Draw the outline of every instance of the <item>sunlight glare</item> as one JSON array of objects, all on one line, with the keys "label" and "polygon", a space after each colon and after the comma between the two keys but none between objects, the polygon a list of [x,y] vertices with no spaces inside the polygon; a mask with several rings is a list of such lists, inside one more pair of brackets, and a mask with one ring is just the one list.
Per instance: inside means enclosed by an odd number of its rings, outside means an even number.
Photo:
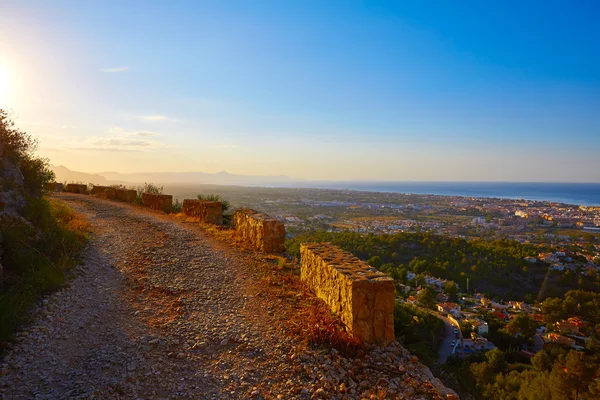
[{"label": "sunlight glare", "polygon": [[5,101],[7,101],[10,83],[10,78],[9,74],[7,70],[4,66],[0,65],[0,106],[3,106]]}]

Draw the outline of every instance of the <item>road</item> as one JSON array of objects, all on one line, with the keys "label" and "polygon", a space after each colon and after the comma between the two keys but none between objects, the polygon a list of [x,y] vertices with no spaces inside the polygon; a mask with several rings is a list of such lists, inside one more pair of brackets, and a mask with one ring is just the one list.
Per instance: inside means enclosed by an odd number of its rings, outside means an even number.
[{"label": "road", "polygon": [[82,261],[68,285],[44,298],[32,311],[31,321],[18,332],[16,342],[0,356],[0,399],[245,399],[373,398],[378,393],[385,393],[388,399],[442,399],[447,391],[440,382],[432,381],[420,364],[412,361],[410,353],[394,343],[385,348],[376,347],[353,356],[319,346],[308,346],[306,335],[321,321],[328,323],[329,311],[302,287],[295,276],[278,272],[278,258],[242,248],[207,232],[196,224],[140,207],[77,194],[54,194],[54,198],[67,204],[90,221],[92,233]]},{"label": "road", "polygon": [[[445,337],[441,345],[439,353],[439,358],[438,360],[440,364],[444,364],[452,353],[453,349],[451,342],[454,340],[459,341],[461,336],[460,330],[449,318],[445,317],[438,313],[433,313],[444,322],[446,328],[445,333]],[[459,335],[454,334],[454,329],[459,329]]]}]

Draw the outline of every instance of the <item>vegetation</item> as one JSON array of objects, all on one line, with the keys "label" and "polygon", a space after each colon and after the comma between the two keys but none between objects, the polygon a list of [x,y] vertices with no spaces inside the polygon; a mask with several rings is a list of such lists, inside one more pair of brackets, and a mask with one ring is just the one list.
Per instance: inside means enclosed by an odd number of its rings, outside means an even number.
[{"label": "vegetation", "polygon": [[173,204],[172,209],[173,214],[174,213],[179,213],[181,212],[183,207],[183,203],[178,199],[177,198]]},{"label": "vegetation", "polygon": [[404,303],[396,303],[394,311],[394,322],[396,338],[412,353],[418,356],[421,361],[430,365],[437,361],[438,354],[445,329],[443,321],[433,315],[414,306]]},{"label": "vegetation", "polygon": [[[13,121],[9,119],[8,113],[0,108],[0,141],[3,145],[3,152],[2,156],[5,157],[13,163],[20,169],[24,179],[24,188],[28,196],[35,197],[40,195],[44,184],[50,182],[54,179],[54,173],[50,170],[48,160],[36,157],[34,153],[37,148],[38,144],[37,140],[30,135],[15,128]],[[6,180],[2,182],[4,189],[11,189],[12,182]]]},{"label": "vegetation", "polygon": [[507,361],[508,355],[496,348],[482,356],[475,356],[467,360],[452,359],[444,367],[449,380],[458,391],[469,398],[485,399],[528,400],[570,400],[597,399],[600,392],[600,387],[598,382],[594,380],[598,367],[597,363],[583,352],[557,348],[538,352],[531,360],[531,364],[511,364]]},{"label": "vegetation", "polygon": [[4,281],[0,293],[0,341],[9,339],[16,325],[22,321],[29,307],[43,294],[59,288],[64,282],[68,271],[77,265],[81,253],[87,241],[88,223],[64,204],[44,198],[30,200],[23,214],[32,225],[18,224],[2,225],[4,255],[2,259],[4,270],[3,277]]},{"label": "vegetation", "polygon": [[[537,255],[540,250],[538,246],[522,244],[516,241],[503,239],[499,240],[468,239],[441,236],[427,232],[384,234],[362,234],[348,231],[342,232],[313,231],[302,233],[287,241],[286,247],[291,255],[298,256],[300,243],[307,242],[330,242],[352,253],[396,279],[403,281],[407,271],[425,275],[430,275],[454,281],[464,290],[469,279],[469,288],[502,298],[523,299],[527,296],[534,296],[540,300],[549,296],[559,296],[571,289],[600,290],[600,285],[596,279],[582,280],[574,274],[565,273],[556,278],[556,285],[548,284],[554,277],[548,275],[548,265],[542,262],[532,264],[524,260],[525,257]],[[454,289],[448,288],[449,294],[454,296]]]},{"label": "vegetation", "polygon": [[[67,272],[77,264],[79,256],[87,241],[87,223],[64,204],[43,197],[43,184],[54,180],[54,174],[50,171],[47,161],[36,157],[34,153],[37,143],[31,136],[14,128],[14,123],[8,119],[6,112],[0,110],[0,141],[4,146],[4,157],[21,170],[24,178],[23,187],[26,203],[21,216],[6,214],[2,216],[0,225],[3,241],[2,246],[4,253],[2,259],[3,272],[0,284],[0,341],[8,340],[17,324],[22,321],[28,309],[42,294],[58,288],[63,284]],[[22,190],[12,181],[13,187],[4,186],[3,190]]]},{"label": "vegetation", "polygon": [[145,184],[136,188],[137,194],[136,203],[141,205],[142,203],[142,197],[144,193],[155,194],[162,194],[163,192],[163,186],[158,186],[152,183],[143,183]]},{"label": "vegetation", "polygon": [[197,195],[197,199],[201,200],[219,202],[221,202],[222,207],[223,221],[223,225],[231,225],[232,221],[231,205],[229,201],[224,199],[220,195],[212,194],[206,195]]}]

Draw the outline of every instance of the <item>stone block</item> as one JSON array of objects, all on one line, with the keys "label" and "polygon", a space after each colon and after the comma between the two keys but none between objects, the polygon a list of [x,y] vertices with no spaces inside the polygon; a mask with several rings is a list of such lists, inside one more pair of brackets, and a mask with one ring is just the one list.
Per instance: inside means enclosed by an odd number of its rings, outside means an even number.
[{"label": "stone block", "polygon": [[201,222],[205,222],[218,225],[222,225],[223,221],[222,210],[222,203],[220,202],[192,199],[183,199],[182,211],[184,215],[192,217],[199,218]]},{"label": "stone block", "polygon": [[92,187],[91,194],[94,195],[103,195],[105,194],[105,190],[110,188],[107,186],[98,186],[96,185]]},{"label": "stone block", "polygon": [[365,343],[374,343],[385,344],[395,340],[394,329],[394,320],[395,288],[393,279],[366,264],[350,253],[342,250],[329,243],[303,243],[301,247],[301,279],[306,282],[316,295],[327,303],[332,311],[337,314],[352,335]]},{"label": "stone block", "polygon": [[142,193],[142,204],[147,207],[167,213],[172,213],[172,195],[154,194],[146,193]]},{"label": "stone block", "polygon": [[237,235],[254,245],[260,251],[271,253],[280,253],[285,251],[285,247],[284,243],[286,238],[285,225],[281,222],[271,217],[264,213],[248,209],[236,210],[233,217],[235,228]]},{"label": "stone block", "polygon": [[135,203],[135,202],[137,198],[137,191],[132,189],[117,189],[116,192],[116,198],[117,200],[129,203]]},{"label": "stone block", "polygon": [[70,193],[71,193],[87,194],[87,185],[83,184],[77,184],[69,183],[71,184],[67,184],[67,188],[66,191]]}]

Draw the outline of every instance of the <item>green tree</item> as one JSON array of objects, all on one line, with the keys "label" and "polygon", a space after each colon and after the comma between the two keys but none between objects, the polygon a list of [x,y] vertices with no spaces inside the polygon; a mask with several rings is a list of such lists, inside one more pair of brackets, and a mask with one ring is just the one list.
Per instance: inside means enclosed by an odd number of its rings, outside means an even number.
[{"label": "green tree", "polygon": [[424,287],[421,291],[417,296],[416,298],[419,303],[424,306],[428,308],[432,308],[432,310],[435,306],[435,291],[429,287]]},{"label": "green tree", "polygon": [[586,361],[584,353],[572,350],[566,355],[564,366],[559,362],[555,363],[551,372],[549,382],[553,392],[553,400],[578,400],[580,396],[589,392],[589,386],[593,379],[595,368]]},{"label": "green tree", "polygon": [[534,355],[531,359],[531,363],[536,370],[541,372],[544,371],[551,371],[553,364],[552,359],[545,350],[541,350]]},{"label": "green tree", "polygon": [[509,330],[514,336],[519,334],[527,338],[530,338],[534,336],[536,332],[537,326],[536,322],[527,315],[528,314],[520,313],[511,319],[508,325]]},{"label": "green tree", "polygon": [[380,268],[382,264],[382,261],[380,256],[374,256],[365,262],[369,265],[375,268]]},{"label": "green tree", "polygon": [[507,364],[504,352],[497,348],[495,348],[485,354],[486,361],[490,368],[497,373],[506,370]]},{"label": "green tree", "polygon": [[444,286],[444,293],[449,296],[450,301],[454,302],[458,301],[458,289],[455,282],[453,281],[448,281]]}]

